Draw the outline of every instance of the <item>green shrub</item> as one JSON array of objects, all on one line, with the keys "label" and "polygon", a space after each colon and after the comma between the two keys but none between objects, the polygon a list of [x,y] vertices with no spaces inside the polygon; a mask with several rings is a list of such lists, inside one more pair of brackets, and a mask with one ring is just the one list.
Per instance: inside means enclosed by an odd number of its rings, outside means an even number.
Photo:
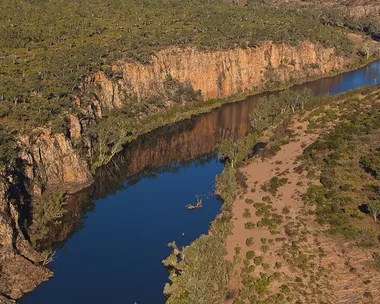
[{"label": "green shrub", "polygon": [[290,212],[289,207],[285,206],[284,208],[283,206],[282,213],[285,214],[289,214]]},{"label": "green shrub", "polygon": [[248,238],[246,239],[246,243],[247,247],[249,247],[253,245],[254,244],[254,240],[253,237]]},{"label": "green shrub", "polygon": [[264,270],[268,270],[270,267],[270,265],[266,263],[263,263],[262,266]]},{"label": "green shrub", "polygon": [[249,265],[249,266],[245,268],[246,273],[250,273],[254,272],[255,268],[255,266],[253,265]]},{"label": "green shrub", "polygon": [[263,257],[259,256],[255,256],[257,257],[254,257],[254,261],[255,265],[261,265],[263,262]]},{"label": "green shrub", "polygon": [[367,154],[361,157],[360,162],[363,168],[368,172],[372,174],[375,178],[380,179],[380,148],[379,148],[375,150],[374,150]]},{"label": "green shrub", "polygon": [[245,210],[243,214],[244,219],[245,218],[249,218],[252,217],[250,210],[247,208],[245,208]]},{"label": "green shrub", "polygon": [[375,264],[375,269],[378,271],[380,271],[380,253],[376,252],[373,253],[373,257]]},{"label": "green shrub", "polygon": [[245,202],[248,204],[253,204],[253,200],[248,198],[244,200],[246,201]]},{"label": "green shrub", "polygon": [[247,261],[248,260],[250,260],[254,258],[255,256],[255,255],[254,251],[248,251],[246,254]]},{"label": "green shrub", "polygon": [[245,228],[249,230],[251,230],[255,228],[255,224],[252,222],[246,222],[245,224]]},{"label": "green shrub", "polygon": [[282,285],[280,288],[281,293],[282,293],[286,294],[290,292],[290,288],[286,285]]},{"label": "green shrub", "polygon": [[269,181],[262,186],[262,190],[270,193],[275,196],[279,188],[287,183],[288,179],[286,178],[284,178],[272,177]]}]

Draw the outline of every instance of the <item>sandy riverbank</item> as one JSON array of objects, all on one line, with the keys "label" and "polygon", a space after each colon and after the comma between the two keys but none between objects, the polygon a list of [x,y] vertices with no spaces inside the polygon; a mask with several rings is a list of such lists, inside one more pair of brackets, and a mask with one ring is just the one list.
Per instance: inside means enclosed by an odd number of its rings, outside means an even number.
[{"label": "sandy riverbank", "polygon": [[[229,299],[226,303],[257,303],[251,300],[270,299],[270,303],[380,303],[380,274],[365,262],[371,258],[371,251],[366,248],[353,246],[349,241],[338,238],[332,238],[322,233],[323,228],[315,222],[314,206],[305,206],[300,195],[306,192],[309,184],[317,181],[306,178],[306,173],[297,169],[300,164],[298,158],[302,155],[304,148],[314,142],[323,130],[317,129],[312,132],[307,131],[308,121],[304,120],[310,112],[300,117],[294,117],[289,129],[295,134],[288,143],[282,146],[280,151],[274,157],[262,159],[258,157],[241,170],[245,177],[248,188],[247,193],[239,196],[233,204],[232,234],[227,238],[228,260],[234,261],[234,274],[229,286]],[[281,185],[268,194],[269,182],[274,177]],[[366,293],[372,296],[365,297]]]}]

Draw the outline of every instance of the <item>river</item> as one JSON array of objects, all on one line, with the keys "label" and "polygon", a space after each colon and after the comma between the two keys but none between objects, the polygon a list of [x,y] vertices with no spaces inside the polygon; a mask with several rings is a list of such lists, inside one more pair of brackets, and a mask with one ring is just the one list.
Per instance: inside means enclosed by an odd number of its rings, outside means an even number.
[{"label": "river", "polygon": [[[81,304],[86,303],[161,304],[165,302],[162,291],[169,274],[160,262],[171,253],[166,244],[174,240],[181,246],[187,245],[202,234],[207,232],[210,223],[220,211],[221,204],[213,194],[215,178],[223,169],[223,164],[218,161],[215,151],[217,145],[226,139],[239,139],[249,132],[249,114],[257,104],[261,95],[249,97],[242,101],[225,105],[209,113],[155,130],[139,138],[114,158],[112,162],[98,171],[94,185],[88,189],[69,198],[66,214],[61,225],[51,231],[49,238],[57,248],[55,259],[51,266],[55,273],[54,277],[23,298],[20,304]],[[374,84],[373,74],[380,75],[380,60],[356,71],[295,86],[295,90],[306,87],[312,90],[313,95],[340,93],[366,85]],[[188,204],[196,202],[196,194],[203,199],[203,209],[189,211],[184,207]]]}]

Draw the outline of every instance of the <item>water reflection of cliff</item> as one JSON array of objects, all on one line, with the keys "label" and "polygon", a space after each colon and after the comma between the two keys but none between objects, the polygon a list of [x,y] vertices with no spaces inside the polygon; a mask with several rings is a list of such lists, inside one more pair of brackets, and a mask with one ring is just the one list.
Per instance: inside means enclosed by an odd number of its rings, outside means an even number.
[{"label": "water reflection of cliff", "polygon": [[48,237],[42,241],[41,245],[43,249],[48,248],[55,246],[59,247],[63,245],[63,243],[77,231],[84,227],[83,219],[84,219],[86,213],[94,211],[95,207],[94,201],[91,198],[93,186],[89,188],[74,195],[68,196],[66,201],[65,208],[66,212],[61,220],[53,225],[49,227]]},{"label": "water reflection of cliff", "polygon": [[108,195],[123,187],[126,181],[133,177],[132,181],[136,181],[136,178],[154,176],[157,172],[174,170],[179,166],[186,166],[186,162],[193,161],[199,162],[208,161],[206,155],[213,153],[218,145],[223,141],[227,139],[231,139],[235,140],[244,136],[248,133],[249,127],[248,113],[255,104],[244,102],[238,104],[228,105],[210,113],[199,116],[173,125],[158,129],[150,133],[140,137],[122,152],[115,157],[108,165],[100,169],[96,175],[95,190],[97,198],[103,198]]},{"label": "water reflection of cliff", "polygon": [[49,247],[53,242],[59,243],[64,241],[68,237],[83,226],[83,218],[86,212],[94,210],[94,201],[105,198],[119,190],[137,183],[142,178],[154,178],[159,172],[174,172],[194,162],[198,164],[207,163],[216,158],[215,148],[223,141],[228,139],[236,140],[246,135],[249,130],[249,112],[255,107],[258,97],[253,97],[243,102],[226,105],[214,111],[184,121],[160,128],[140,137],[130,144],[121,152],[113,158],[111,162],[97,171],[94,184],[87,189],[69,197],[67,204],[67,211],[60,225],[51,229],[49,238],[45,245]]}]

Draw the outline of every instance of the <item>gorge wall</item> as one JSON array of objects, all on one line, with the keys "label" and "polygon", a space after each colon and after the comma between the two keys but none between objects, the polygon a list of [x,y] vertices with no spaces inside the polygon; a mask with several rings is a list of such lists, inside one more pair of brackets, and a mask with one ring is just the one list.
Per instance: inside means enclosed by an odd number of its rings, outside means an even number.
[{"label": "gorge wall", "polygon": [[[66,118],[67,132],[55,134],[49,127],[39,128],[19,138],[21,178],[17,178],[30,199],[24,202],[31,211],[36,205],[37,199],[51,192],[72,193],[80,190],[93,183],[93,177],[90,171],[90,157],[97,147],[87,135],[86,131],[101,120],[109,110],[121,109],[128,104],[138,103],[151,96],[160,95],[164,89],[165,81],[169,77],[200,91],[204,100],[215,98],[224,98],[237,93],[248,93],[253,90],[264,89],[273,83],[290,82],[311,77],[320,77],[343,70],[350,59],[335,55],[334,50],[307,42],[303,42],[294,46],[278,45],[269,42],[259,47],[212,52],[202,52],[191,49],[170,49],[162,51],[153,56],[149,64],[126,61],[117,62],[113,65],[111,75],[99,72],[87,77],[73,95],[74,110]],[[19,217],[23,213],[21,204],[12,204],[9,192],[12,176],[0,179],[0,302],[16,300],[52,275],[42,264],[46,257],[33,250],[28,236],[19,224]],[[29,225],[37,219],[31,217]],[[47,198],[44,204],[50,204]],[[132,163],[131,169],[137,166]]]},{"label": "gorge wall", "polygon": [[[194,49],[170,49],[162,51],[153,56],[149,64],[126,61],[118,62],[112,66],[113,77],[107,77],[104,73],[99,72],[90,77],[81,85],[79,93],[75,101],[75,105],[87,112],[92,109],[95,116],[101,117],[101,111],[107,109],[120,108],[133,97],[138,102],[149,96],[158,94],[164,90],[164,84],[168,76],[182,83],[189,83],[195,91],[200,90],[204,99],[223,98],[238,93],[247,93],[257,89],[261,89],[271,82],[288,82],[300,79],[325,75],[342,69],[346,63],[343,57],[336,56],[333,49],[329,49],[307,42],[303,42],[293,46],[282,44],[278,45],[269,42],[261,46],[254,48],[237,49],[225,51],[207,52],[201,52]],[[82,102],[80,98],[83,92],[93,92],[91,105]]]},{"label": "gorge wall", "polygon": [[92,176],[88,169],[87,163],[73,146],[72,142],[62,133],[55,134],[48,128],[39,128],[34,130],[30,134],[19,137],[19,144],[22,148],[20,154],[23,165],[23,171],[28,192],[33,196],[39,196],[48,188],[56,188],[64,192],[73,193],[82,189],[92,183]]},{"label": "gorge wall", "polygon": [[[76,192],[92,183],[89,161],[94,152],[98,147],[88,135],[86,131],[104,117],[106,111],[121,109],[126,105],[130,106],[152,96],[159,96],[165,89],[165,82],[169,76],[182,84],[188,84],[196,91],[200,91],[204,100],[215,98],[224,98],[237,93],[248,93],[254,90],[262,90],[275,83],[285,83],[312,77],[318,77],[342,70],[348,62],[347,58],[336,56],[333,49],[327,49],[309,42],[303,42],[294,46],[278,45],[269,42],[259,47],[212,52],[202,52],[191,49],[170,49],[162,51],[153,56],[149,64],[127,61],[119,61],[112,66],[112,75],[108,76],[100,71],[89,77],[81,84],[73,97],[73,103],[76,113],[67,115],[67,134],[55,134],[48,128],[39,128],[19,139],[23,169],[28,191],[33,196],[40,196],[47,188],[58,188],[63,192]],[[83,145],[81,149],[76,149],[74,144],[79,142]]]}]

